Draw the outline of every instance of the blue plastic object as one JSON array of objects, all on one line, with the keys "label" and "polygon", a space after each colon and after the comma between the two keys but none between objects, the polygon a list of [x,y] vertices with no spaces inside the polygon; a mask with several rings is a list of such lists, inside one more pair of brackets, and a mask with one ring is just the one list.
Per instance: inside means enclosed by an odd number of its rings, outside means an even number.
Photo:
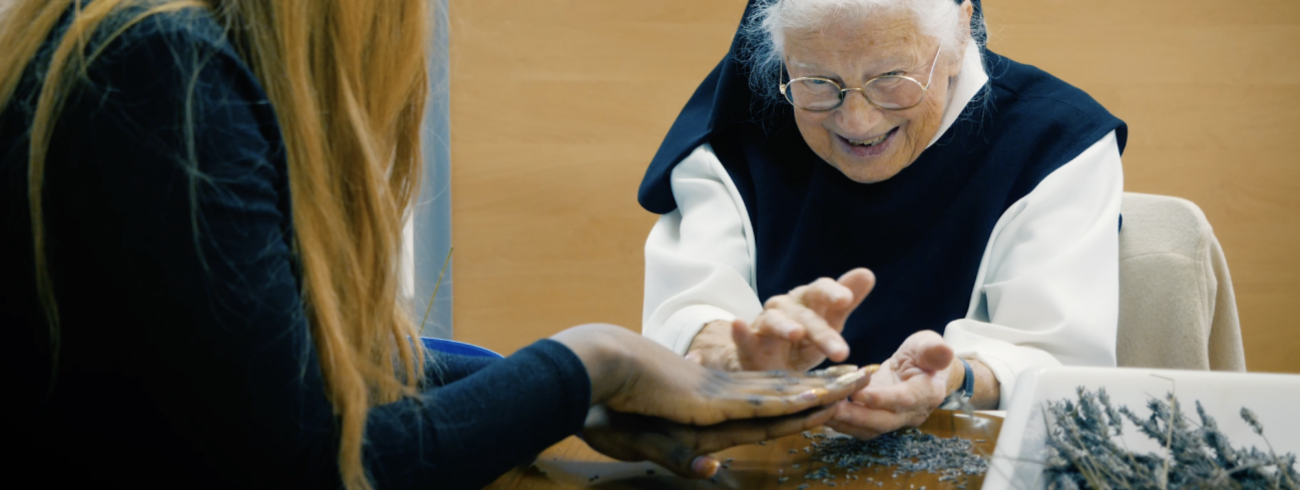
[{"label": "blue plastic object", "polygon": [[450,340],[425,337],[420,337],[427,350],[435,352],[475,357],[504,358],[502,355],[482,347],[471,344]]}]

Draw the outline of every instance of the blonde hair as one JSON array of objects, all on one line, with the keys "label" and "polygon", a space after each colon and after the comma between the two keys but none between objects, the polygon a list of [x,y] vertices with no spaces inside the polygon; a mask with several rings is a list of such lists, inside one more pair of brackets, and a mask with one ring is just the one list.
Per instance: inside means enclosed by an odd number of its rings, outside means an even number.
[{"label": "blonde hair", "polygon": [[342,425],[338,459],[342,481],[350,490],[371,488],[361,457],[368,409],[415,393],[423,374],[423,352],[417,329],[399,301],[399,258],[402,226],[421,175],[420,128],[427,91],[427,51],[430,23],[425,0],[99,0],[83,5],[83,0],[15,0],[0,19],[0,112],[9,105],[25,68],[33,62],[48,36],[71,9],[67,30],[51,49],[48,70],[42,76],[30,133],[28,170],[37,292],[49,326],[53,361],[57,363],[59,319],[46,250],[41,198],[45,161],[54,127],[65,100],[99,53],[92,48],[104,46],[142,19],[183,9],[204,9],[225,27],[227,36],[256,75],[275,110],[286,148],[294,228],[294,250],[302,271],[301,294],[330,399]]}]

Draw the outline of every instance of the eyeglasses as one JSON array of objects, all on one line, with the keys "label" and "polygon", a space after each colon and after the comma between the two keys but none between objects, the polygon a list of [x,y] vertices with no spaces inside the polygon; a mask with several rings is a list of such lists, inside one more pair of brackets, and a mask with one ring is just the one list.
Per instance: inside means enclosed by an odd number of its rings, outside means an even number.
[{"label": "eyeglasses", "polygon": [[[931,66],[929,78],[925,84],[905,75],[883,75],[870,79],[861,88],[845,88],[839,83],[831,79],[820,77],[800,77],[779,85],[780,91],[791,104],[798,108],[810,111],[829,111],[841,107],[848,91],[860,91],[869,104],[887,110],[902,110],[914,107],[922,101],[932,81],[939,53],[943,47],[941,42]],[[785,72],[784,65],[781,72]]]}]

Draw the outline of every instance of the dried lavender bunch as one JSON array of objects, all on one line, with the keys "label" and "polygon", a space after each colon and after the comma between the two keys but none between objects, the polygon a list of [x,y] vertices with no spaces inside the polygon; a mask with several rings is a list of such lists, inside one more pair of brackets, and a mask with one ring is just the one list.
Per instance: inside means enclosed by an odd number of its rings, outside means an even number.
[{"label": "dried lavender bunch", "polygon": [[[1047,403],[1045,409],[1049,420],[1046,463],[1044,473],[1049,489],[1107,488],[1144,489],[1201,489],[1205,488],[1280,489],[1300,490],[1294,454],[1276,455],[1270,445],[1267,453],[1255,447],[1235,449],[1198,401],[1196,407],[1199,425],[1189,422],[1172,392],[1163,400],[1152,399],[1146,404],[1152,415],[1144,419],[1126,407],[1113,407],[1103,387],[1095,393],[1079,387],[1077,403],[1068,399]],[[1168,449],[1168,457],[1152,454],[1135,454],[1114,439],[1122,434],[1124,419],[1128,419],[1144,434]],[[1241,415],[1254,432],[1263,436],[1263,427],[1252,412],[1243,407]]]}]

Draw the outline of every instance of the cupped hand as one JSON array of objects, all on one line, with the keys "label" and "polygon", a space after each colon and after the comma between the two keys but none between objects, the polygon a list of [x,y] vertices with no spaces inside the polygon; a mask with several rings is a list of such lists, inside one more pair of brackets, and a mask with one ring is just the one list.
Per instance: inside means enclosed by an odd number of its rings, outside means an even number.
[{"label": "cupped hand", "polygon": [[864,268],[857,268],[846,273],[837,280],[822,278],[784,294],[772,297],[766,302],[764,311],[751,323],[738,319],[732,323],[732,339],[736,346],[736,355],[742,370],[778,370],[806,371],[828,359],[840,363],[848,357],[849,347],[841,335],[846,319],[861,303],[874,286],[875,278],[872,272]]},{"label": "cupped hand", "polygon": [[868,384],[869,378],[865,371],[849,367],[814,373],[776,371],[760,372],[725,372],[706,368],[644,337],[617,326],[605,325],[588,325],[564,331],[551,338],[566,345],[582,360],[591,380],[593,405],[603,404],[616,411],[662,418],[676,423],[702,426],[749,418],[785,416],[845,399]]},{"label": "cupped hand", "polygon": [[881,365],[868,386],[853,395],[850,402],[841,404],[833,419],[826,424],[837,431],[863,439],[870,439],[903,427],[912,427],[921,425],[947,396],[951,365],[955,354],[938,333],[931,331],[920,331],[908,337],[892,357]]},{"label": "cupped hand", "polygon": [[598,404],[590,409],[582,433],[583,440],[595,450],[610,457],[625,461],[651,461],[685,478],[705,478],[715,475],[720,463],[708,454],[734,446],[762,441],[818,427],[835,415],[837,405],[829,405],[786,416],[733,421],[702,427],[675,423],[656,418],[618,412]]}]

